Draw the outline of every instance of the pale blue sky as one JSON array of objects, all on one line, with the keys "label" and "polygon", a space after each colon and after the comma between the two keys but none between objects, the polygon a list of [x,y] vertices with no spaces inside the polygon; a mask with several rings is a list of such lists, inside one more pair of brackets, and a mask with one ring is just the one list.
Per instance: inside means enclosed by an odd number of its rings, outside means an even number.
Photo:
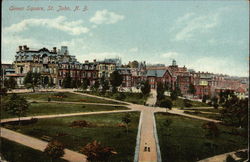
[{"label": "pale blue sky", "polygon": [[[133,60],[144,61],[148,63],[162,63],[169,65],[173,58],[177,60],[178,65],[194,69],[197,71],[206,71],[210,72],[241,76],[248,76],[249,28],[249,9],[247,0],[228,1],[224,0],[218,1],[191,1],[138,1],[134,2],[130,1],[72,1],[11,1],[6,0],[2,2],[3,6],[2,23],[2,61],[10,63],[13,61],[15,52],[19,45],[27,45],[31,48],[40,49],[38,48],[46,47],[50,49],[54,46],[59,47],[67,44],[70,54],[75,55],[80,62],[87,60],[100,59],[118,56],[122,58],[122,62],[126,63]],[[45,11],[29,11],[25,10],[30,6],[35,7],[44,7]],[[71,8],[71,11],[57,11],[58,6],[67,6]],[[89,9],[85,12],[79,11],[72,11],[78,5],[82,10],[86,5]],[[10,7],[25,7],[24,11],[10,11]],[[54,11],[46,11],[49,5],[54,7]]]}]

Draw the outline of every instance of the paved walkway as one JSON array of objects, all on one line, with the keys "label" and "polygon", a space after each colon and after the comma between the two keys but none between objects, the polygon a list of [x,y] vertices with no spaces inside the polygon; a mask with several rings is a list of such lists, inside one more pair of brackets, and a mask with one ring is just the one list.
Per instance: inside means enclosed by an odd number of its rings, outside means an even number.
[{"label": "paved walkway", "polygon": [[[118,113],[127,112],[133,112],[137,110],[114,110],[112,111],[106,111],[90,112],[74,113],[61,114],[47,115],[33,116],[25,117],[21,117],[20,120],[29,120],[33,118],[41,119],[48,118],[66,117],[75,116],[89,115],[100,114]],[[8,119],[4,119],[0,120],[0,123],[4,123],[9,122],[17,121],[20,119],[18,118],[10,118]]]},{"label": "paved walkway", "polygon": [[157,93],[156,90],[151,90],[150,95],[147,100],[146,103],[146,105],[153,106],[155,106],[156,102]]},{"label": "paved walkway", "polygon": [[[6,129],[1,127],[0,129],[1,131],[1,137],[5,138],[7,139],[21,144],[32,148],[40,151],[44,151],[48,143],[44,141],[38,139],[25,135],[22,134],[17,132]],[[62,158],[71,162],[87,162],[86,156],[82,154],[72,151],[68,149],[64,149],[65,153],[63,157]]]},{"label": "paved walkway", "polygon": [[[159,147],[156,142],[154,128],[154,120],[153,116],[155,112],[166,112],[174,114],[188,117],[207,121],[212,121],[217,123],[222,121],[220,121],[211,119],[197,116],[183,113],[183,110],[179,110],[174,108],[172,110],[168,110],[164,108],[147,106],[134,104],[128,102],[120,101],[117,100],[104,97],[96,96],[88,94],[78,92],[74,92],[74,90],[70,89],[57,89],[56,92],[71,92],[77,94],[91,97],[95,97],[101,99],[112,101],[119,103],[124,103],[129,105],[121,105],[127,107],[131,109],[132,110],[101,111],[103,112],[76,113],[66,114],[50,115],[36,116],[36,118],[45,118],[64,117],[68,116],[87,115],[96,114],[115,113],[126,112],[139,111],[143,112],[141,118],[142,123],[141,127],[140,138],[140,142],[136,142],[141,146],[136,146],[140,148],[138,161],[141,162],[160,162],[160,160],[157,156],[157,147]],[[152,96],[148,99],[146,103],[149,105],[155,105],[156,99],[156,92],[152,92]],[[7,119],[0,121],[2,122],[17,120],[17,118],[13,119]],[[30,117],[26,117],[22,119],[25,120],[32,118]],[[209,107],[205,107],[203,108],[199,108],[202,109],[206,109]]]},{"label": "paved walkway", "polygon": [[[205,159],[198,161],[199,162],[226,162],[226,159],[228,155],[230,155],[236,160],[240,160],[240,158],[238,158],[235,154],[236,152],[241,151],[245,151],[248,149],[241,149],[243,150],[239,150],[235,151],[222,154],[218,155]],[[245,161],[247,162],[247,160]]]}]

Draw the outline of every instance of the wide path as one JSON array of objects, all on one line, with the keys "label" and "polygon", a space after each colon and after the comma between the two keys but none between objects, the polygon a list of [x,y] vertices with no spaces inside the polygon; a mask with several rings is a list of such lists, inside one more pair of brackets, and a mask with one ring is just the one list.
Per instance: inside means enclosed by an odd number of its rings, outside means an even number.
[{"label": "wide path", "polygon": [[154,115],[152,109],[145,109],[143,112],[142,117],[141,134],[140,143],[139,162],[156,162],[157,160],[157,146],[154,134],[154,130],[153,125],[154,121],[153,116]]},{"label": "wide path", "polygon": [[[116,113],[129,112],[133,112],[137,110],[114,110],[112,111],[103,111],[93,112],[89,112],[73,113],[61,114],[47,115],[33,116],[25,117],[21,117],[20,120],[29,120],[35,118],[39,119],[50,118],[64,117],[77,116],[87,115],[102,114]],[[4,123],[9,122],[17,121],[20,119],[18,118],[10,118],[8,119],[4,119],[0,120],[0,123]]]},{"label": "wide path", "polygon": [[[32,148],[40,151],[44,151],[48,143],[44,141],[38,139],[25,135],[22,134],[11,130],[6,129],[1,127],[0,129],[1,134],[1,138],[2,137],[7,139],[21,144]],[[71,162],[87,162],[87,158],[85,155],[72,151],[68,149],[64,149],[65,153],[63,157],[62,158]]]},{"label": "wide path", "polygon": [[199,162],[225,162],[228,155],[231,155],[235,160],[239,160],[242,158],[238,158],[235,154],[237,152],[241,151],[245,151],[248,149],[241,149],[243,150],[239,150],[235,151],[222,154],[218,155],[205,159],[198,161]]}]

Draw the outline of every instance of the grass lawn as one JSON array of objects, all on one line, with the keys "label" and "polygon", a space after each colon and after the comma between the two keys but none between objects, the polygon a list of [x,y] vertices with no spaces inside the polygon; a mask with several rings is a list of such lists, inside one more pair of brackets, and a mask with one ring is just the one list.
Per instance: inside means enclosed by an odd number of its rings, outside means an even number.
[{"label": "grass lawn", "polygon": [[141,93],[124,92],[118,92],[114,94],[110,92],[108,93],[102,94],[94,92],[85,92],[83,93],[88,93],[94,95],[110,98],[118,100],[132,103],[136,104],[140,104],[142,105],[146,102],[147,98],[148,97],[143,97]]},{"label": "grass lawn", "polygon": [[[30,106],[30,108],[27,114],[27,116],[45,115],[54,114],[74,113],[81,112],[86,112],[103,111],[122,110],[128,110],[128,108],[121,106],[107,106],[101,105],[75,104],[56,103],[31,103]],[[7,112],[1,109],[1,118],[8,118],[17,117],[7,113]]]},{"label": "grass lawn", "polygon": [[[125,162],[128,161],[133,161],[134,154],[135,150],[137,131],[140,113],[138,112],[131,112],[131,117],[132,121],[129,126],[129,131],[127,135],[126,128],[119,126],[121,120],[125,113],[104,114],[72,117],[57,118],[49,119],[39,119],[37,123],[28,125],[24,125],[20,127],[20,132],[38,138],[40,138],[45,135],[56,139],[60,141],[64,144],[66,148],[78,151],[81,147],[86,145],[86,144],[95,140],[100,141],[103,145],[112,147],[119,153],[113,156],[111,160],[116,162],[121,161]],[[89,127],[76,128],[70,127],[70,124],[76,120],[85,120],[93,124]],[[15,130],[19,128],[17,125],[13,125],[11,129]]]},{"label": "grass lawn", "polygon": [[[183,100],[185,99],[178,98],[178,99],[172,101],[173,105],[173,107],[179,107],[177,108],[185,107],[184,104]],[[209,106],[205,103],[196,101],[191,101],[190,99],[190,103],[192,104],[192,107],[207,107]],[[168,96],[165,97],[170,100],[172,99]]]},{"label": "grass lawn", "polygon": [[191,115],[194,115],[203,117],[217,120],[221,120],[221,115],[219,114],[213,114],[201,113],[198,111],[193,112],[187,111],[185,111],[183,112]]},{"label": "grass lawn", "polygon": [[[237,135],[232,135],[231,131],[233,127],[228,127],[221,125],[217,125],[221,133],[218,137],[213,138],[209,138],[205,137],[207,132],[201,127],[204,121],[198,120],[193,119],[175,115],[173,115],[166,113],[157,113],[156,116],[157,129],[160,146],[162,158],[162,161],[167,162],[191,162],[196,161],[216,155],[236,150],[238,149],[247,148],[247,142],[248,144],[247,138]],[[163,126],[163,122],[167,119],[172,120],[172,122],[169,127]]]},{"label": "grass lawn", "polygon": [[[47,156],[42,152],[25,146],[8,140],[3,138],[0,138],[1,142],[1,153],[2,155],[5,159],[6,160],[10,162],[45,162],[50,161],[50,158]],[[58,160],[53,160],[53,162],[66,162],[66,160],[60,159],[56,159]]]},{"label": "grass lawn", "polygon": [[211,109],[205,108],[200,109],[196,109],[188,108],[187,110],[199,111],[203,112],[207,112],[220,113],[220,110],[223,110],[221,108],[219,109],[213,109],[215,108]]},{"label": "grass lawn", "polygon": [[[23,96],[28,100],[40,100],[47,101],[49,97],[50,99],[51,97],[51,101],[61,101],[78,102],[82,102],[99,103],[117,104],[121,104],[113,101],[110,101],[102,99],[97,99],[99,98],[85,96],[67,92],[38,92],[36,93],[27,93],[19,94]],[[60,97],[61,96],[63,97]]]}]

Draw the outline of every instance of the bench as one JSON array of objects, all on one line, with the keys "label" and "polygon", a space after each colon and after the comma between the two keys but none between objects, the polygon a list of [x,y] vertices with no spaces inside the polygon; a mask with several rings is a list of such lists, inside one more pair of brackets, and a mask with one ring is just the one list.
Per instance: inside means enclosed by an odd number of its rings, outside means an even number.
[{"label": "bench", "polygon": [[49,142],[52,140],[52,137],[46,136],[42,136],[41,139],[46,141]]}]

